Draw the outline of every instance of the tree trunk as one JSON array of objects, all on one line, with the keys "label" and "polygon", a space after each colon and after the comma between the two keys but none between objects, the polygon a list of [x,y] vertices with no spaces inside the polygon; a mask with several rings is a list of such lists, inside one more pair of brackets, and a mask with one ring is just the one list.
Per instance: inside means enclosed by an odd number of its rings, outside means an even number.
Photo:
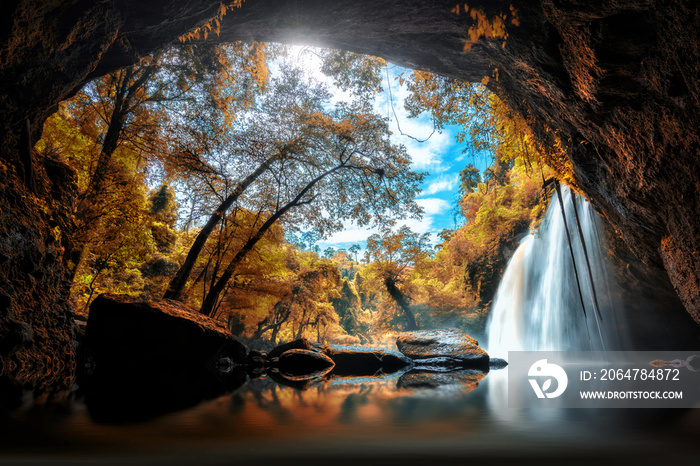
[{"label": "tree trunk", "polygon": [[264,162],[252,173],[238,184],[233,192],[221,203],[197,236],[187,255],[185,260],[176,274],[170,282],[168,288],[163,297],[169,299],[182,300],[183,290],[194,266],[206,242],[213,230],[220,221],[225,213],[231,206],[236,201],[249,185],[253,182],[270,167],[273,163],[284,155],[287,151],[283,150],[271,157]]},{"label": "tree trunk", "polygon": [[205,315],[211,316],[221,293],[232,276],[236,268],[275,222],[293,207],[302,204],[301,200],[313,186],[327,176],[344,167],[341,164],[326,171],[315,178],[304,187],[293,200],[288,203],[273,214],[245,244],[228,265],[222,276],[217,282],[209,291],[199,312]]},{"label": "tree trunk", "polygon": [[410,331],[415,330],[419,330],[415,318],[415,317],[410,309],[410,305],[409,298],[400,290],[396,287],[396,279],[390,275],[387,275],[384,280],[386,288],[389,294],[399,307],[406,318],[407,322],[407,326],[406,330]]}]

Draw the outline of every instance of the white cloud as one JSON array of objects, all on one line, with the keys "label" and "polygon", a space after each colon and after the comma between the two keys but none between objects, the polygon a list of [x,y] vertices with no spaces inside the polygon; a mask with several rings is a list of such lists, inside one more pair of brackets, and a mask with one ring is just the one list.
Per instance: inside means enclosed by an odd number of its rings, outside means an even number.
[{"label": "white cloud", "polygon": [[433,221],[431,217],[426,216],[422,220],[412,219],[408,219],[398,222],[395,229],[398,230],[402,226],[408,226],[413,232],[421,234],[426,233],[432,233],[433,229]]},{"label": "white cloud", "polygon": [[446,201],[442,199],[436,198],[424,198],[422,199],[417,199],[416,202],[419,205],[424,209],[426,215],[438,215],[446,211],[450,208],[450,204]]},{"label": "white cloud", "polygon": [[429,195],[445,191],[453,191],[457,184],[459,179],[459,175],[455,173],[447,176],[441,176],[436,180],[431,183],[426,189],[422,191],[421,195]]},{"label": "white cloud", "polygon": [[353,228],[351,229],[347,229],[334,233],[330,237],[323,240],[322,243],[325,244],[335,245],[341,243],[357,243],[366,241],[369,236],[378,232],[377,230],[368,228],[365,229],[361,228]]}]

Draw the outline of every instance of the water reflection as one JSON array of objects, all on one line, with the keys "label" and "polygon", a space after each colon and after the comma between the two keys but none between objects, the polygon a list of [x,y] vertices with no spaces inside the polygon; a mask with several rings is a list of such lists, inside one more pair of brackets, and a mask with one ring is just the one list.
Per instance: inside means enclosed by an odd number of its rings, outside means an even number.
[{"label": "water reflection", "polygon": [[[585,410],[514,410],[508,408],[505,392],[506,371],[493,371],[487,375],[467,372],[447,373],[404,372],[382,377],[348,378],[330,377],[310,381],[303,390],[277,383],[269,377],[249,380],[237,390],[190,408],[128,425],[101,424],[92,418],[83,400],[67,403],[60,408],[37,407],[12,413],[0,421],[0,451],[27,454],[94,454],[114,456],[143,454],[158,455],[184,451],[201,453],[216,450],[226,457],[267,457],[293,451],[302,456],[321,450],[339,457],[370,452],[419,451],[423,454],[469,456],[475,453],[493,455],[516,454],[535,455],[541,447],[567,455],[595,447],[596,452],[610,452],[622,446],[642,451],[660,445],[666,449],[687,448],[697,443],[683,444],[682,438],[700,433],[692,412],[651,410],[593,412]],[[196,456],[177,456],[181,462],[190,457],[195,464]]]}]

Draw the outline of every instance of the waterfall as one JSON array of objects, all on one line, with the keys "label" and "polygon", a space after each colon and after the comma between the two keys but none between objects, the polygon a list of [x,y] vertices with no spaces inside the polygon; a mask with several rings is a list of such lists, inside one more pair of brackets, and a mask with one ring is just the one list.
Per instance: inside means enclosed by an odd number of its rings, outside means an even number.
[{"label": "waterfall", "polygon": [[[558,197],[554,195],[537,231],[524,238],[508,264],[493,303],[488,330],[488,352],[495,357],[507,357],[507,351],[570,350],[598,350],[619,348],[614,309],[610,293],[610,278],[607,272],[601,243],[600,218],[585,200],[574,195],[568,187],[562,185],[562,196],[581,289],[580,296]],[[590,281],[585,256],[576,225],[572,201],[576,202],[582,233],[586,244],[593,282]],[[594,286],[603,322],[597,319],[594,307]],[[586,315],[581,304],[582,294]]]}]

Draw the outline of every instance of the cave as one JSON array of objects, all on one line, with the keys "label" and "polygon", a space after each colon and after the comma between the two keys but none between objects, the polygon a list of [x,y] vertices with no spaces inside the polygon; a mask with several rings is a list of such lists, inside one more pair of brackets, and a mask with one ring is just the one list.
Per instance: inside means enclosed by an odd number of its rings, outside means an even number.
[{"label": "cave", "polygon": [[[489,78],[487,86],[529,121],[542,145],[560,144],[572,165],[577,184],[641,261],[666,273],[689,315],[700,324],[700,157],[700,8],[695,1],[613,0],[592,3],[578,0],[524,0],[512,11],[510,2],[482,0],[469,5],[491,15],[513,12],[518,24],[508,28],[508,38],[481,38],[465,51],[473,18],[455,11],[456,1],[367,1],[287,0],[272,2],[246,0],[222,18],[220,35],[209,34],[209,41],[258,40],[323,46],[380,56],[393,63],[471,81]],[[13,0],[0,5],[0,231],[0,373],[37,390],[70,389],[75,371],[74,329],[71,317],[69,261],[74,260],[71,238],[75,180],[67,168],[42,157],[31,148],[40,137],[43,121],[65,100],[91,79],[133,63],[219,15],[219,0],[88,1],[84,0]]]}]

